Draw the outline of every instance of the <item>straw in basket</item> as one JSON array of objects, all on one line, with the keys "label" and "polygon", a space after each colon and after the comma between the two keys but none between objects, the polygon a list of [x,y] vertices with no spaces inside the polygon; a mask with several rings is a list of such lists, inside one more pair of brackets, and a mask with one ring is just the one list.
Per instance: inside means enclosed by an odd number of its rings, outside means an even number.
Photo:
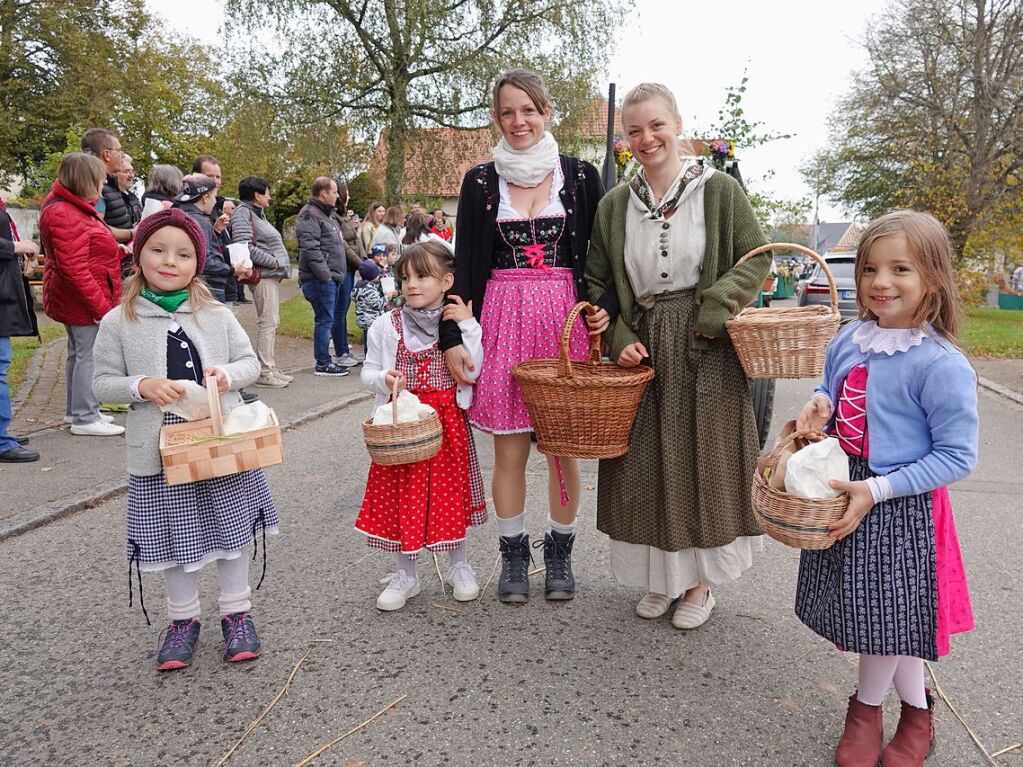
[{"label": "straw in basket", "polygon": [[742,257],[736,265],[768,251],[783,249],[796,251],[813,258],[821,267],[829,282],[831,306],[812,306],[788,308],[744,308],[734,319],[726,321],[725,325],[744,371],[750,379],[762,379],[817,377],[822,374],[827,345],[837,332],[841,319],[837,306],[838,294],[833,276],[827,264],[815,251],[797,244],[787,243],[772,243],[754,249]]},{"label": "straw in basket", "polygon": [[827,525],[839,520],[846,512],[850,496],[843,494],[837,498],[821,499],[809,498],[793,495],[772,487],[763,474],[776,471],[782,452],[793,445],[798,449],[809,443],[825,438],[818,432],[806,432],[796,431],[794,422],[789,421],[771,452],[759,458],[752,485],[752,504],[756,518],[766,533],[776,540],[789,546],[802,549],[827,549],[834,543]]},{"label": "straw in basket", "polygon": [[218,387],[216,377],[207,377],[205,383],[211,418],[162,426],[160,433],[160,452],[167,484],[176,485],[230,475],[283,463],[282,436],[275,412],[270,408],[271,422],[260,429],[232,434],[224,434]]},{"label": "straw in basket", "polygon": [[569,342],[573,324],[583,309],[592,314],[597,309],[586,302],[579,302],[571,310],[564,323],[558,360],[530,360],[515,365],[512,371],[520,386],[537,435],[538,449],[547,455],[577,458],[612,458],[624,455],[628,450],[628,437],[646,385],[655,375],[649,367],[624,368],[601,360],[600,336],[590,336],[589,360],[573,363],[569,358]]},{"label": "straw in basket", "polygon": [[442,431],[439,417],[436,412],[415,421],[398,423],[397,415],[398,379],[394,380],[392,387],[392,408],[393,424],[374,425],[371,417],[363,422],[364,441],[371,458],[377,464],[386,466],[408,464],[432,458],[439,452],[442,444]]}]

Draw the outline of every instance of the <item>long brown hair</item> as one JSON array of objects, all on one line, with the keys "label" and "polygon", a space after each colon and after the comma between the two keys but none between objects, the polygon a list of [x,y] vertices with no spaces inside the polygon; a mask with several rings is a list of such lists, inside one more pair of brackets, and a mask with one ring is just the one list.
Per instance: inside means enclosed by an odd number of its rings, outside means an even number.
[{"label": "long brown hair", "polygon": [[444,245],[434,240],[415,243],[406,247],[394,267],[395,273],[401,281],[407,279],[411,274],[428,275],[441,279],[448,274],[455,274],[455,259],[453,253]]},{"label": "long brown hair", "polygon": [[[858,244],[854,274],[858,288],[870,249],[881,237],[900,236],[905,238],[911,257],[919,272],[926,293],[912,318],[914,326],[922,327],[928,323],[945,338],[955,344],[963,315],[962,305],[956,284],[953,266],[954,247],[946,228],[930,214],[909,210],[899,210],[882,216],[871,223],[864,232]],[[861,319],[877,320],[876,316],[865,307],[860,290],[856,290]]]},{"label": "long brown hair", "polygon": [[[223,309],[228,312],[226,307],[216,300],[203,280],[199,279],[200,275],[195,275],[187,287],[188,293],[188,301],[193,311],[193,315],[197,325],[201,325],[198,313],[202,310],[214,310]],[[122,314],[128,322],[137,322],[136,301],[147,286],[144,276],[140,267],[136,267],[136,271],[123,282],[121,302],[122,306]]]},{"label": "long brown hair", "polygon": [[412,244],[418,241],[422,235],[429,234],[430,229],[428,216],[423,213],[412,213],[407,217],[405,233],[402,239],[402,244],[407,245]]}]

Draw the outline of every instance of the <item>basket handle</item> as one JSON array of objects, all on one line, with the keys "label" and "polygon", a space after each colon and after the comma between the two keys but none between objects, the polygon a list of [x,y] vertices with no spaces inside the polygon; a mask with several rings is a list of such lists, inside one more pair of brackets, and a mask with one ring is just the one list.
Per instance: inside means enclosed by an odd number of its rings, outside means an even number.
[{"label": "basket handle", "polygon": [[[579,301],[570,311],[563,326],[558,367],[558,376],[569,378],[573,377],[572,363],[569,357],[569,345],[572,328],[575,321],[584,309],[591,317],[598,311],[597,307],[585,301]],[[601,359],[601,335],[589,335],[590,346],[588,363],[593,364],[599,363]]]},{"label": "basket handle", "polygon": [[223,419],[217,378],[214,376],[207,376],[204,381],[210,413],[210,419],[214,436],[223,436]]},{"label": "basket handle", "polygon": [[808,442],[818,442],[826,439],[828,435],[816,430],[810,430],[802,431],[794,430],[777,443],[767,457],[766,466],[774,469],[777,465],[782,450],[797,440],[804,440]]},{"label": "basket handle", "polygon": [[397,426],[398,422],[397,404],[398,392],[398,385],[400,376],[395,376],[391,389],[392,397],[391,401],[392,407],[392,424]]},{"label": "basket handle", "polygon": [[838,309],[838,294],[836,284],[832,273],[825,260],[814,250],[795,243],[770,243],[754,249],[739,259],[735,264],[735,267],[754,257],[770,251],[779,249],[792,250],[811,257],[820,265],[828,281],[832,308],[836,313]]}]

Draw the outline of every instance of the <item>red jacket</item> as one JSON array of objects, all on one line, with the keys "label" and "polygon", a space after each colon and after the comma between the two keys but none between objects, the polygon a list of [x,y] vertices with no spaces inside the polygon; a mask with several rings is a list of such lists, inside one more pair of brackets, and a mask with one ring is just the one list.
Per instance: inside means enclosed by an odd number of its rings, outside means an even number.
[{"label": "red jacket", "polygon": [[54,320],[70,325],[91,325],[97,322],[120,301],[120,267],[121,253],[111,232],[94,206],[68,191],[56,180],[42,207],[39,225],[46,259],[43,280],[43,305],[46,314]]}]

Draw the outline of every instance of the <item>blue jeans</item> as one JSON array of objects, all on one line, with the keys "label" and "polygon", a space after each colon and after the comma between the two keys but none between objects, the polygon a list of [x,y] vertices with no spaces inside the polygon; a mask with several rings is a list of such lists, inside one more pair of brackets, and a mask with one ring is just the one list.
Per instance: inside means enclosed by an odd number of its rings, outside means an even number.
[{"label": "blue jeans", "polygon": [[0,337],[0,453],[6,452],[19,446],[16,440],[8,434],[7,430],[12,418],[11,398],[7,379],[7,375],[12,359],[12,345],[10,337]]},{"label": "blue jeans", "polygon": [[339,357],[350,353],[347,325],[347,315],[349,310],[354,284],[354,273],[348,268],[343,282],[339,284],[331,333],[335,352]]},{"label": "blue jeans", "polygon": [[331,330],[335,318],[334,311],[337,298],[337,284],[332,279],[325,282],[302,282],[301,287],[303,295],[312,306],[314,314],[314,323],[313,340],[315,361],[318,367],[324,367],[332,363],[329,350]]},{"label": "blue jeans", "polygon": [[209,289],[214,298],[221,303],[229,305],[227,301],[225,289],[218,289],[210,287]]}]

